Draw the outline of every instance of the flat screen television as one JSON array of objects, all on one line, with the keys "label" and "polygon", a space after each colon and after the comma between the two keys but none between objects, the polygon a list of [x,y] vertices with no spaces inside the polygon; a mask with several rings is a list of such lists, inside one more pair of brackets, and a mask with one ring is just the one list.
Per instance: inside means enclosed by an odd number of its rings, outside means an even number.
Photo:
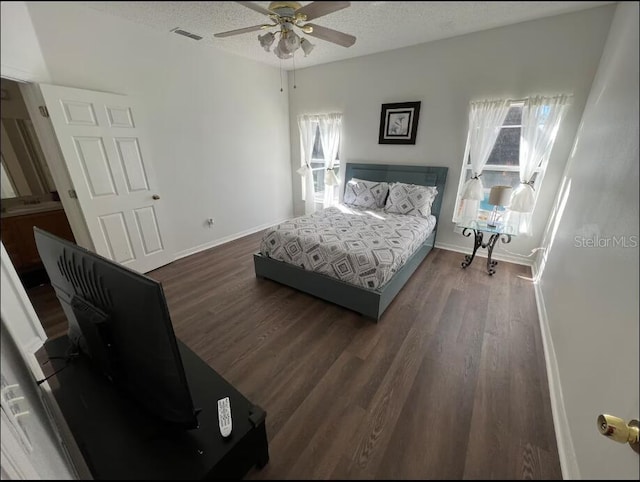
[{"label": "flat screen television", "polygon": [[159,282],[34,226],[36,245],[49,278],[68,320],[68,336],[73,349],[90,358],[93,365],[120,389],[153,415],[169,424],[186,429],[198,428],[197,418],[163,290]]}]

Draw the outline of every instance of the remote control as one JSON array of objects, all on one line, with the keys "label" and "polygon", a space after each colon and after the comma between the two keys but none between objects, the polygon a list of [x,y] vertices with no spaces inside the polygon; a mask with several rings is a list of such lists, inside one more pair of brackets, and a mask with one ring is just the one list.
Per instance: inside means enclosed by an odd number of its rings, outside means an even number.
[{"label": "remote control", "polygon": [[232,430],[232,421],[230,405],[229,399],[230,398],[226,397],[218,400],[218,410],[219,426],[222,437],[228,437]]}]

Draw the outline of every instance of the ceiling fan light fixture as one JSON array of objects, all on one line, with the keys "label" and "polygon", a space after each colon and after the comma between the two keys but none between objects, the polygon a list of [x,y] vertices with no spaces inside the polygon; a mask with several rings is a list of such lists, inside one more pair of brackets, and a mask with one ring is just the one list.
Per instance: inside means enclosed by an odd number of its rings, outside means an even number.
[{"label": "ceiling fan light fixture", "polygon": [[301,43],[300,38],[294,31],[290,31],[283,37],[285,42],[286,48],[286,52],[293,53],[300,48]]},{"label": "ceiling fan light fixture", "polygon": [[[276,31],[257,36],[261,46],[267,53],[274,45],[273,52],[279,59],[291,59],[296,51],[302,49],[306,57],[316,47],[307,40],[300,37],[293,29],[297,27],[304,33],[344,47],[351,47],[355,42],[357,37],[316,24],[305,23],[309,21],[314,21],[319,18],[346,8],[350,6],[351,2],[329,2],[319,1],[305,2],[304,7],[300,2],[290,1],[274,1],[269,3],[268,8],[253,2],[233,2],[244,6],[269,18],[274,23],[251,26],[223,32],[215,33],[214,37],[223,38],[255,31],[276,28]],[[280,38],[277,43],[275,37],[280,33]]]},{"label": "ceiling fan light fixture", "polygon": [[314,44],[313,44],[305,38],[302,38],[300,42],[300,46],[302,49],[305,55],[305,57],[312,51],[315,46]]},{"label": "ceiling fan light fixture", "polygon": [[281,39],[276,46],[273,51],[276,56],[281,59],[288,59],[292,57],[293,57],[293,53],[286,51],[286,45],[283,38],[281,38]]},{"label": "ceiling fan light fixture", "polygon": [[258,36],[258,41],[259,39],[260,44],[264,49],[264,50],[268,52],[275,39],[275,35],[271,32],[269,32],[262,35]]}]

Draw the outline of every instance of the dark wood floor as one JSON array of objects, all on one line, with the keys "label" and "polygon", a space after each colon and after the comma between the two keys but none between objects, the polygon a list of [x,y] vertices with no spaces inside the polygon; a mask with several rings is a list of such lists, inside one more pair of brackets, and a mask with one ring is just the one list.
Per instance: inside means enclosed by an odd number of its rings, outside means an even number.
[{"label": "dark wood floor", "polygon": [[[248,479],[560,479],[561,474],[552,419],[541,337],[529,268],[501,262],[494,277],[487,276],[482,257],[465,270],[460,268],[463,254],[434,249],[394,300],[378,324],[349,311],[254,275],[252,253],[258,249],[260,233],[182,259],[148,274],[163,283],[176,335],[251,400],[266,410],[271,459],[266,468],[248,473]],[[49,336],[65,332],[64,319],[48,287],[39,287],[29,293]]]}]

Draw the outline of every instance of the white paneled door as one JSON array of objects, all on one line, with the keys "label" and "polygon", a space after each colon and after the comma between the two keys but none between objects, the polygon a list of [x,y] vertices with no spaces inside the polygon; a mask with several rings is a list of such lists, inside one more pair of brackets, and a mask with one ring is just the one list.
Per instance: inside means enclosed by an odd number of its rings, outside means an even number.
[{"label": "white paneled door", "polygon": [[173,261],[173,253],[168,245],[166,220],[163,214],[162,198],[157,188],[149,149],[140,126],[139,109],[132,98],[125,96],[57,86],[40,84],[41,90],[90,234],[97,253],[139,272],[146,272]]}]

